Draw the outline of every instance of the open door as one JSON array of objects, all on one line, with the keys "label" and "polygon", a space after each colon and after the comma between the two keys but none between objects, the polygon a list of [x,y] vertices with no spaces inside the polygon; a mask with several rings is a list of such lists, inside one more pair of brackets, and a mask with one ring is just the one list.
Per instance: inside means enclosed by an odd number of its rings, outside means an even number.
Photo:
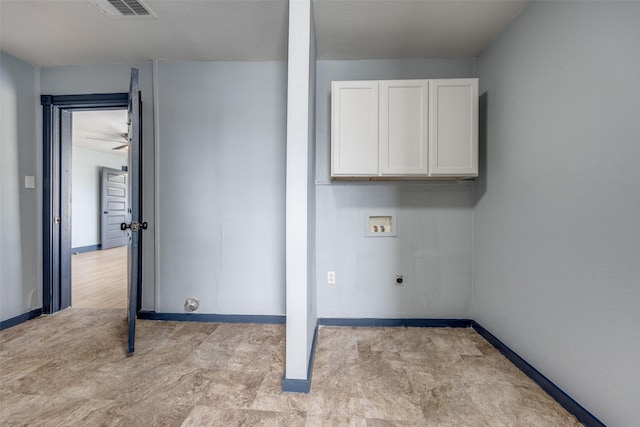
[{"label": "open door", "polygon": [[130,202],[129,206],[130,216],[130,223],[120,223],[121,230],[129,230],[128,258],[129,285],[128,290],[128,352],[133,354],[135,347],[135,333],[138,302],[138,285],[141,281],[140,278],[139,263],[141,252],[141,231],[147,228],[147,222],[141,222],[141,202],[140,198],[141,166],[141,138],[140,97],[138,83],[138,69],[132,68],[128,104],[129,176]]}]

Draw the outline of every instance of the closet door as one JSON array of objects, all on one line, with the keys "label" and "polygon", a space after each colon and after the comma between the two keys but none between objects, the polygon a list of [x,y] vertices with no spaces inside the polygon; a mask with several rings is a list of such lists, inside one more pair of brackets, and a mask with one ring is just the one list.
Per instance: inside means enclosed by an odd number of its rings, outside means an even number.
[{"label": "closet door", "polygon": [[429,85],[427,80],[380,81],[380,147],[381,175],[421,175],[426,176],[428,172],[428,143]]},{"label": "closet door", "polygon": [[478,175],[478,92],[477,79],[452,79],[448,80],[430,80],[430,104],[431,112],[429,125],[430,129],[429,156],[429,176],[438,176],[473,177]]},{"label": "closet door", "polygon": [[378,82],[374,81],[333,81],[332,86],[332,126],[331,149],[331,176],[378,176]]}]

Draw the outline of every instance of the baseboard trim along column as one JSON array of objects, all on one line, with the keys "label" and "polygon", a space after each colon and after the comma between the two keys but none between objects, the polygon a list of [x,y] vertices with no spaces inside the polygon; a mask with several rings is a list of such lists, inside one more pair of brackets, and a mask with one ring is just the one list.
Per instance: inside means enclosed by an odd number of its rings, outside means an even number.
[{"label": "baseboard trim along column", "polygon": [[307,377],[306,379],[289,379],[284,377],[282,381],[282,392],[301,393],[309,393],[311,388],[311,383],[313,367],[315,356],[317,340],[318,337],[319,323],[316,323],[308,364]]}]

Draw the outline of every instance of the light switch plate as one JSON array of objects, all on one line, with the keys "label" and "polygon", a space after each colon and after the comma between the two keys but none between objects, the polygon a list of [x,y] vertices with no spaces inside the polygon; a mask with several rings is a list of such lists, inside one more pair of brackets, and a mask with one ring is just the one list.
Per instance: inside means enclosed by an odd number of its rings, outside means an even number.
[{"label": "light switch plate", "polygon": [[34,189],[35,187],[35,177],[33,176],[25,176],[25,188],[30,189]]},{"label": "light switch plate", "polygon": [[327,276],[327,283],[330,284],[336,284],[336,276],[335,271],[328,271]]}]

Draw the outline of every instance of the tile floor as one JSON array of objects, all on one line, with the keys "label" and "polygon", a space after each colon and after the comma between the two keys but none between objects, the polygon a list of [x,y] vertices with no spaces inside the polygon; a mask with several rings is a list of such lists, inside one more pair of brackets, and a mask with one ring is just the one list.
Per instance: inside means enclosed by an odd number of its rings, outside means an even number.
[{"label": "tile floor", "polygon": [[126,316],[123,309],[70,309],[52,316],[39,318],[0,332],[0,423],[3,427],[27,425],[50,426],[229,426],[252,425],[275,426],[575,426],[581,424],[471,329],[383,328],[320,327],[310,395],[281,393],[281,382],[284,370],[285,330],[283,325],[221,324],[180,322],[138,321],[136,354],[130,358],[125,355]]}]

